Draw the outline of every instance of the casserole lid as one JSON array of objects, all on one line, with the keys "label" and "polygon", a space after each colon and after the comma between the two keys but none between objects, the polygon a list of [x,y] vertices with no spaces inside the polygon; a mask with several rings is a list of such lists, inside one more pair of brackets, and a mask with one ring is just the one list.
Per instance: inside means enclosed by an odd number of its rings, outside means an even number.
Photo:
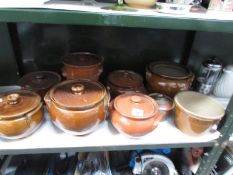
[{"label": "casserole lid", "polygon": [[61,81],[61,79],[60,75],[54,72],[48,71],[37,71],[25,75],[21,78],[19,79],[18,84],[24,87],[24,88],[36,90],[52,88],[51,87]]},{"label": "casserole lid", "polygon": [[80,67],[78,66],[82,67],[91,66],[98,64],[101,64],[103,62],[103,58],[91,53],[85,52],[78,52],[74,53],[71,53],[68,55],[64,57],[63,62],[63,63],[69,65],[69,66]]},{"label": "casserole lid", "polygon": [[13,90],[15,91],[10,91],[0,95],[0,119],[7,119],[11,118],[20,117],[25,114],[33,110],[39,105],[41,101],[41,97],[37,94],[31,91],[27,90]]},{"label": "casserole lid", "polygon": [[106,91],[104,86],[100,83],[96,81],[84,80],[85,79],[81,80],[68,80],[60,83],[53,87],[50,92],[50,98],[58,105],[63,108],[87,108],[95,105],[103,100],[106,94]]},{"label": "casserole lid", "polygon": [[158,112],[158,104],[150,97],[146,95],[139,93],[128,93],[120,95],[114,99],[114,108],[120,113],[124,116],[127,117],[139,119],[144,119],[152,117]]},{"label": "casserole lid", "polygon": [[153,98],[158,104],[159,105],[159,109],[163,111],[167,111],[172,110],[175,106],[172,99],[168,96],[163,94],[157,93],[153,93],[148,95]]},{"label": "casserole lid", "polygon": [[149,64],[149,70],[154,74],[156,74],[163,77],[167,78],[180,79],[184,79],[189,77],[191,73],[189,69],[181,65],[175,63],[171,63],[167,62],[168,63],[155,62],[153,62]]},{"label": "casserole lid", "polygon": [[222,118],[224,116],[225,112],[224,107],[214,99],[213,98],[203,94],[197,92],[191,91],[182,91],[177,94],[174,99],[176,105],[183,110],[192,117],[204,120],[218,120]]},{"label": "casserole lid", "polygon": [[130,88],[139,87],[143,85],[143,78],[138,74],[132,71],[126,70],[117,70],[112,72],[111,72],[108,77],[108,81],[112,84],[116,86],[122,87],[125,88]]}]

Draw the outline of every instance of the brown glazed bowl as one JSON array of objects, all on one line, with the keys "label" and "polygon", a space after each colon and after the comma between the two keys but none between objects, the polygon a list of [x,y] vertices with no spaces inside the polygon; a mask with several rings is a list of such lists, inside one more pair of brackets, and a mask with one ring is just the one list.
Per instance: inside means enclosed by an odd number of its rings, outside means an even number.
[{"label": "brown glazed bowl", "polygon": [[17,139],[25,137],[33,133],[41,124],[43,120],[43,109],[41,99],[41,97],[37,94],[31,91],[25,90],[13,90],[15,91],[10,91],[0,95],[0,137],[7,139]]},{"label": "brown glazed bowl", "polygon": [[146,78],[148,85],[149,90],[153,93],[159,93],[171,96],[172,98],[177,92],[181,91],[188,90],[191,86],[194,79],[194,74],[187,68],[181,65],[175,63],[165,62],[151,62],[146,68]]},{"label": "brown glazed bowl", "polygon": [[85,80],[67,80],[56,85],[46,94],[45,99],[46,104],[52,120],[55,125],[62,130],[67,133],[74,135],[82,135],[87,134],[95,130],[100,123],[105,120],[108,111],[109,95],[104,86],[97,81]]},{"label": "brown glazed bowl", "polygon": [[111,121],[114,127],[121,133],[122,133],[131,138],[137,138],[145,135],[153,131],[158,125],[158,124],[162,118],[162,114],[158,112],[158,104],[150,97],[146,95],[139,93],[127,93],[120,95],[114,99],[111,103],[111,110],[110,114],[111,116]]},{"label": "brown glazed bowl", "polygon": [[68,79],[88,79],[97,81],[99,78],[99,77],[103,70],[103,57],[101,57],[92,53],[84,52],[75,52],[77,53],[72,53],[64,57],[63,62],[64,66],[63,71],[63,76],[67,78]]},{"label": "brown glazed bowl", "polygon": [[167,119],[175,107],[175,105],[173,101],[173,99],[166,95],[158,93],[153,93],[148,95],[153,98],[158,104],[159,106],[159,110],[163,115],[163,119]]},{"label": "brown glazed bowl", "polygon": [[220,105],[217,101],[210,97],[206,95],[197,92],[191,91],[184,91],[177,94],[174,99],[176,107],[175,118],[175,124],[179,130],[180,129],[183,132],[189,135],[193,136],[197,136],[201,134],[211,127],[220,120],[224,116],[225,112],[225,111],[222,105]]},{"label": "brown glazed bowl", "polygon": [[18,80],[18,84],[24,89],[26,89],[34,91],[40,95],[42,99],[43,99],[47,91],[53,86],[61,81],[61,76],[58,74],[54,72],[48,71],[37,71],[25,75]]},{"label": "brown glazed bowl", "polygon": [[125,93],[130,92],[134,92],[147,93],[143,84],[143,77],[135,72],[127,70],[117,70],[112,72],[108,75],[107,82],[107,87],[110,93],[112,98],[114,98],[119,95]]}]

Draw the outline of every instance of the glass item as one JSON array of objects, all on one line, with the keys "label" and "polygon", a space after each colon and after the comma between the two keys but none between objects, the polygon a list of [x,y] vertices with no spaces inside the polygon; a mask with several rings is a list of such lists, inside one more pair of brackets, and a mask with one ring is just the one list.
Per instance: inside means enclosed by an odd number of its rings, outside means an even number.
[{"label": "glass item", "polygon": [[107,87],[110,92],[112,98],[114,98],[118,95],[129,92],[138,92],[145,93],[146,91],[143,84],[143,80],[142,76],[132,71],[126,70],[116,70],[118,71],[114,71],[109,74],[107,80]]},{"label": "glass item", "polygon": [[31,91],[25,90],[13,90],[15,91],[11,91],[1,94],[0,97],[0,137],[8,139],[16,139],[20,138],[25,137],[31,134],[39,127],[43,120],[43,110],[42,106],[41,97],[37,94]]},{"label": "glass item", "polygon": [[165,62],[152,62],[147,66],[146,71],[146,78],[150,92],[154,93],[159,93],[171,96],[174,96],[177,92],[187,90],[191,87],[194,78],[194,74],[187,68],[181,65],[175,63]]},{"label": "glass item", "polygon": [[45,101],[52,120],[56,126],[65,132],[75,135],[82,135],[87,134],[95,130],[100,123],[105,120],[108,111],[109,95],[106,90],[104,86],[98,82],[89,80],[68,80],[54,86],[45,96]]},{"label": "glass item", "polygon": [[226,98],[230,98],[233,94],[233,65],[229,65],[227,66],[223,69],[223,73],[217,83],[213,92],[214,95],[218,97]]},{"label": "glass item", "polygon": [[173,109],[174,109],[175,105],[173,102],[172,98],[169,97],[169,96],[162,94],[157,93],[153,93],[148,95],[151,97],[158,103],[160,112],[163,114],[163,119],[166,119],[170,114]]},{"label": "glass item", "polygon": [[201,134],[211,127],[220,120],[224,116],[225,112],[225,111],[222,105],[220,105],[217,101],[210,97],[206,95],[197,92],[191,91],[185,91],[179,93],[175,96],[174,101],[176,106],[175,119],[175,125],[183,132],[189,135],[193,136],[197,136]]},{"label": "glass item", "polygon": [[58,74],[54,72],[48,71],[37,71],[25,75],[18,80],[18,84],[24,88],[25,89],[33,90],[34,91],[38,93],[41,97],[43,99],[47,91],[53,86],[61,81],[61,76]]},{"label": "glass item", "polygon": [[111,103],[111,121],[113,125],[119,132],[124,134],[131,138],[136,138],[147,134],[155,129],[162,118],[162,114],[158,111],[159,106],[158,105],[152,98],[146,95],[139,93],[128,93],[117,96]]},{"label": "glass item", "polygon": [[221,73],[222,69],[222,63],[216,58],[212,58],[207,60],[206,60],[202,63],[197,80],[198,84],[197,91],[207,95],[211,94],[218,79]]},{"label": "glass item", "polygon": [[64,66],[63,71],[63,76],[67,78],[68,79],[83,79],[98,80],[101,73],[102,73],[103,69],[103,57],[100,57],[94,54],[86,52],[79,52],[75,53],[72,53],[64,57],[63,62]]}]

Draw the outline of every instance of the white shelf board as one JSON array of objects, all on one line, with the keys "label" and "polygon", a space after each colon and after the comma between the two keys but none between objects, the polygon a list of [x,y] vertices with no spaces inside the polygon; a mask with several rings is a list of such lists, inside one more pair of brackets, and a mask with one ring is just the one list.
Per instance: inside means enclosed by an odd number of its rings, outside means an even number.
[{"label": "white shelf board", "polygon": [[19,154],[44,153],[67,152],[99,151],[123,150],[146,149],[169,147],[172,148],[178,147],[207,146],[212,146],[216,143],[215,139],[219,137],[220,133],[218,131],[212,132],[209,131],[204,134],[197,137],[192,137],[184,134],[174,126],[173,120],[171,116],[169,120],[162,121],[159,125],[154,131],[147,135],[139,139],[132,139],[125,136],[117,132],[113,127],[109,121],[104,121],[97,130],[92,133],[88,135],[82,136],[75,136],[67,134],[58,129],[54,126],[50,120],[47,112],[45,112],[45,120],[41,127],[34,133],[28,137],[22,139],[16,140],[6,140],[0,139],[0,154]]}]

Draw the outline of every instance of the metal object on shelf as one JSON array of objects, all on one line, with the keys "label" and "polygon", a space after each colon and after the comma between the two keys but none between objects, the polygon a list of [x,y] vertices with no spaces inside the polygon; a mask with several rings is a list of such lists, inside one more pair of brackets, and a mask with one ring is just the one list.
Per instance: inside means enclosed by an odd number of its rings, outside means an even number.
[{"label": "metal object on shelf", "polygon": [[135,165],[132,171],[133,171],[133,174],[138,175],[178,175],[174,165],[171,160],[166,157],[162,155],[154,154],[144,154],[135,158]]},{"label": "metal object on shelf", "polygon": [[201,68],[199,72],[199,74],[197,78],[198,85],[197,90],[198,91],[202,93],[207,95],[211,93],[212,92],[222,70],[222,64],[218,59],[214,57],[214,58],[209,59],[204,61],[201,66]]}]

